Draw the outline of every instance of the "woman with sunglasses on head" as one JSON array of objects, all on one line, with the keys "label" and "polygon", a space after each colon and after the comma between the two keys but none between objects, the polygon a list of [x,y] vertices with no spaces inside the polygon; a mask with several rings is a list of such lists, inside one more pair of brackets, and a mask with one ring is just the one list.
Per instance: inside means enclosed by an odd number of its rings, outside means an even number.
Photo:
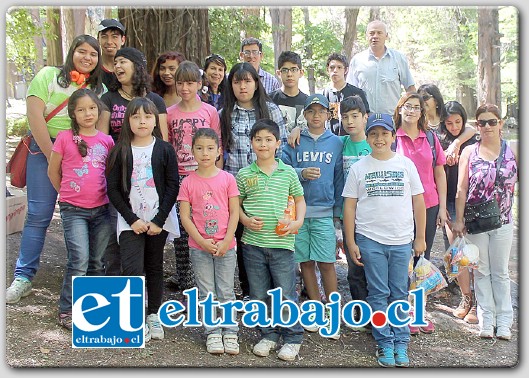
[{"label": "woman with sunglasses on head", "polygon": [[[444,169],[446,162],[445,154],[437,137],[432,131],[427,130],[426,108],[422,96],[415,92],[408,92],[401,97],[398,103],[393,116],[396,128],[396,152],[408,157],[413,161],[418,171],[424,190],[424,197],[426,208],[426,241],[427,247],[423,256],[429,261],[437,227],[444,227],[447,219],[446,202],[446,193],[447,189],[446,176]],[[427,326],[421,327],[410,327],[410,334],[415,335],[421,332],[426,333],[433,333],[435,328],[433,323],[427,318]]]},{"label": "woman with sunglasses on head", "polygon": [[[493,104],[485,104],[478,107],[475,118],[480,136],[478,143],[466,147],[461,154],[459,164],[458,184],[456,198],[456,218],[451,231],[458,236],[465,236],[471,243],[477,245],[479,249],[478,269],[475,273],[475,290],[478,303],[478,315],[481,338],[493,338],[495,334],[498,339],[510,340],[512,336],[511,331],[513,320],[508,262],[513,240],[513,220],[512,209],[515,185],[518,179],[517,156],[502,138],[502,129],[504,122],[501,118],[499,108]],[[491,199],[496,199],[500,210],[501,227],[487,232],[467,234],[464,215],[466,204],[472,205]]]},{"label": "woman with sunglasses on head", "polygon": [[[440,127],[447,115],[446,115],[444,107],[444,101],[439,89],[435,84],[424,84],[419,87],[417,91],[422,97],[425,104],[427,121],[428,121],[427,129],[434,131],[440,138]],[[446,146],[443,145],[447,162],[447,165],[452,166],[456,164],[459,156],[462,145],[473,137],[476,132],[475,128],[470,125],[465,125],[463,132],[448,145]]]},{"label": "woman with sunglasses on head", "polygon": [[212,54],[205,58],[205,63],[203,69],[205,81],[205,87],[207,90],[203,97],[203,101],[213,106],[219,111],[224,105],[223,91],[225,90],[226,84],[226,76],[227,66],[223,56],[216,54]]}]

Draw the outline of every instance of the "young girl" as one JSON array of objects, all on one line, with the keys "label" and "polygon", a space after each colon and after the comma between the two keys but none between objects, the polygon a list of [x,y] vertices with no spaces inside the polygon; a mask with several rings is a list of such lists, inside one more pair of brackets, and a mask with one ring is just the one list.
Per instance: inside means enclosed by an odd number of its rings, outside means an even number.
[{"label": "young girl", "polygon": [[[287,134],[281,111],[277,105],[272,102],[266,94],[257,72],[251,64],[245,62],[234,65],[229,73],[227,87],[225,91],[224,108],[219,112],[221,123],[222,144],[224,156],[224,170],[236,176],[240,169],[248,166],[256,160],[256,156],[251,146],[250,131],[257,120],[265,118],[271,119],[279,125],[281,142],[275,156],[281,158],[283,146],[287,144]],[[237,246],[238,273],[243,300],[249,300],[249,286],[243,261],[241,239],[244,228],[240,222],[236,232]]]},{"label": "young girl", "polygon": [[59,132],[51,152],[48,169],[48,175],[53,186],[59,194],[59,203],[68,257],[59,303],[59,324],[71,331],[72,325],[72,276],[104,275],[103,255],[112,231],[109,218],[107,190],[105,174],[106,160],[110,150],[114,145],[112,138],[96,129],[96,125],[103,106],[96,94],[91,89],[83,88],[75,91],[68,100],[68,114],[71,119],[71,129]]},{"label": "young girl", "polygon": [[[410,158],[417,168],[424,190],[424,199],[426,207],[426,249],[423,256],[429,260],[431,250],[435,236],[437,227],[444,227],[447,219],[446,202],[446,176],[444,170],[446,159],[442,148],[437,137],[433,135],[436,153],[436,159],[434,163],[430,143],[427,139],[427,124],[425,106],[423,98],[417,92],[408,92],[401,97],[398,103],[393,116],[396,127],[396,152]],[[427,320],[428,325],[424,327],[410,327],[411,334],[415,335],[420,332],[433,333],[435,329],[434,325],[431,321]]]},{"label": "young girl", "polygon": [[[183,181],[177,198],[180,204],[180,218],[183,226],[189,235],[189,244],[190,256],[201,300],[206,298],[209,293],[213,293],[214,299],[222,303],[235,300],[234,283],[234,278],[236,263],[235,241],[234,234],[239,220],[239,192],[234,176],[216,167],[215,162],[220,154],[219,139],[215,131],[208,128],[198,129],[193,137],[192,144],[192,152],[198,164],[197,170],[189,174]],[[207,338],[207,352],[214,354],[226,353],[235,355],[239,354],[239,347],[237,338],[238,326],[222,328],[205,326],[205,331]]]},{"label": "young girl", "polygon": [[170,144],[162,140],[157,108],[148,98],[139,97],[134,99],[128,104],[125,114],[123,126],[118,142],[111,152],[108,161],[107,173],[109,198],[118,212],[117,235],[120,248],[122,270],[124,276],[139,276],[145,273],[148,298],[147,318],[145,328],[145,341],[164,338],[164,332],[157,314],[162,301],[163,289],[163,254],[166,241],[169,237],[173,239],[179,236],[178,221],[174,207],[178,190],[178,171],[175,152]]},{"label": "young girl", "polygon": [[[216,109],[212,106],[201,101],[197,95],[202,87],[202,76],[199,68],[194,62],[184,61],[178,67],[175,76],[177,90],[181,99],[179,103],[168,108],[168,118],[169,140],[172,144],[176,152],[178,164],[180,182],[188,175],[197,169],[198,165],[191,150],[193,136],[200,128],[212,128],[220,136],[219,116]],[[176,269],[175,275],[167,280],[181,290],[185,290],[195,286],[192,267],[189,257],[188,236],[186,230],[181,226],[180,232],[181,238],[174,240]],[[218,160],[217,165],[222,169],[222,159]]]}]

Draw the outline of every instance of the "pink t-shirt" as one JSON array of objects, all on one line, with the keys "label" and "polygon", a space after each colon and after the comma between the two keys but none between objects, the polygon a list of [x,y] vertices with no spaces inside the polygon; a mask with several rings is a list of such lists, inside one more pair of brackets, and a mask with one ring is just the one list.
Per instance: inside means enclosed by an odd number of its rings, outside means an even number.
[{"label": "pink t-shirt", "polygon": [[[213,238],[217,242],[222,241],[226,235],[229,219],[229,198],[240,196],[234,175],[220,169],[217,175],[207,178],[201,177],[192,171],[188,176],[184,178],[180,187],[177,200],[189,202],[192,208],[192,219],[200,234],[205,238],[209,239]],[[191,237],[189,237],[188,242],[189,246],[193,248],[202,249]],[[234,248],[236,244],[235,237],[229,247]]]},{"label": "pink t-shirt", "polygon": [[216,108],[206,103],[202,102],[200,107],[197,111],[191,112],[185,112],[181,110],[178,104],[173,105],[167,108],[167,117],[169,136],[169,142],[174,146],[177,157],[179,171],[179,175],[187,175],[191,172],[196,170],[198,166],[192,152],[192,139],[197,129],[202,128],[211,128],[215,130],[219,137],[219,146],[222,145],[221,141],[220,120]]},{"label": "pink t-shirt", "polygon": [[70,130],[65,130],[58,133],[56,140],[53,146],[52,150],[62,156],[61,168],[62,170],[62,176],[59,194],[59,201],[68,203],[75,206],[89,209],[101,206],[109,202],[107,195],[107,185],[105,173],[106,163],[109,152],[114,145],[114,142],[111,136],[98,131],[95,136],[81,136],[88,146],[87,155],[83,158],[80,154],[77,146],[73,140],[73,132]]},{"label": "pink t-shirt", "polygon": [[[397,143],[396,152],[408,157],[413,161],[418,171],[420,179],[424,189],[424,199],[426,208],[430,208],[439,204],[439,199],[432,166],[433,157],[431,148],[425,133],[421,130],[419,135],[414,141],[409,137],[401,127],[396,131]],[[438,139],[434,133],[434,138],[437,157],[436,166],[444,166],[446,163],[446,157]]]}]

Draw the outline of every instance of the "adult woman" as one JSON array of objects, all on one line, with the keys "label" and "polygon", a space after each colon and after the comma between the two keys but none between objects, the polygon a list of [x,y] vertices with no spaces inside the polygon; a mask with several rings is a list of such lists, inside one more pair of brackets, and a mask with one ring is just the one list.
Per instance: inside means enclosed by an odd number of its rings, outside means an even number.
[{"label": "adult woman", "polygon": [[[438,134],[441,145],[445,151],[452,142],[466,131],[467,114],[461,103],[455,101],[449,101],[443,107],[446,115],[444,121],[440,123]],[[467,269],[463,269],[459,274],[457,278],[457,283],[459,286],[462,294],[462,298],[458,307],[453,311],[453,315],[458,318],[463,319],[468,323],[474,324],[478,322],[476,311],[477,305],[475,298],[472,294],[473,288],[471,282],[474,274]],[[443,229],[445,249],[446,251],[455,238],[451,230],[451,222],[456,219],[455,205],[457,188],[459,155],[454,165],[446,164],[444,168],[447,178],[447,197],[446,201],[449,220]],[[461,145],[460,153],[465,146],[473,144],[477,141],[475,135],[473,137]]]},{"label": "adult woman", "polygon": [[[31,281],[37,272],[47,229],[52,218],[57,198],[57,194],[48,177],[47,171],[53,143],[59,131],[69,129],[72,122],[67,113],[67,100],[73,92],[83,86],[87,86],[99,95],[105,90],[101,82],[101,55],[98,40],[88,35],[80,35],[73,40],[63,66],[59,67],[48,66],[41,69],[29,85],[26,102],[29,126],[33,139],[30,146],[31,152],[28,156],[27,167],[27,183],[28,211],[22,235],[19,253],[14,274],[14,280],[6,292],[6,303],[14,303],[31,293]],[[57,113],[53,115],[55,108]]]},{"label": "adult woman", "polygon": [[[417,168],[424,190],[424,197],[426,208],[426,241],[427,247],[424,253],[424,257],[429,260],[437,227],[444,227],[447,219],[446,204],[446,177],[443,166],[447,162],[442,148],[435,134],[431,135],[435,149],[436,161],[433,161],[432,147],[426,133],[431,132],[426,129],[427,124],[425,106],[423,98],[417,92],[408,92],[401,97],[394,112],[394,119],[396,127],[396,152],[406,156],[412,160]],[[410,332],[415,335],[420,331],[427,333],[433,333],[435,328],[432,322],[428,320],[428,325],[419,329],[410,326]]]},{"label": "adult woman", "polygon": [[182,53],[175,51],[168,51],[159,55],[154,66],[151,74],[153,81],[153,91],[162,97],[167,107],[169,107],[180,102],[181,98],[177,94],[175,78],[175,74],[179,64],[186,60]]},{"label": "adult woman", "polygon": [[[475,289],[478,302],[478,314],[481,338],[493,338],[495,333],[498,339],[510,340],[512,336],[510,329],[513,321],[513,310],[511,301],[508,262],[513,239],[513,225],[512,206],[514,199],[514,191],[518,172],[516,155],[501,137],[503,122],[498,107],[493,104],[483,104],[476,111],[476,120],[480,134],[479,142],[464,149],[460,157],[458,184],[456,198],[456,218],[451,229],[455,235],[462,236],[466,233],[464,216],[465,204],[472,205],[495,198],[500,208],[502,227],[490,231],[466,235],[469,241],[479,247],[478,268],[476,272]],[[495,166],[500,162],[499,167]]]},{"label": "adult woman", "polygon": [[218,110],[222,108],[224,104],[223,91],[225,90],[227,65],[223,57],[217,54],[213,54],[206,57],[203,70],[206,81],[207,93],[205,94],[206,100],[204,101],[213,106]]}]

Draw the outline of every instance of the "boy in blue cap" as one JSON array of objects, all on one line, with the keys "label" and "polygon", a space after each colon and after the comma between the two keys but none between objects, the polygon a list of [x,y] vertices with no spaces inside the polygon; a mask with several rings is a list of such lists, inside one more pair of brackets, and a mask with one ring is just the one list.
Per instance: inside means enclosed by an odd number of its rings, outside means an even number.
[{"label": "boy in blue cap", "polygon": [[[332,292],[338,292],[335,266],[336,258],[336,240],[334,224],[334,220],[339,221],[343,202],[342,193],[344,182],[342,149],[343,145],[341,139],[324,126],[329,118],[329,103],[326,97],[320,94],[315,94],[307,97],[304,108],[304,116],[307,121],[308,128],[301,130],[300,143],[295,147],[288,145],[284,147],[282,159],[285,163],[295,168],[304,190],[307,208],[304,223],[300,229],[295,241],[295,256],[296,262],[300,263],[301,272],[306,291],[310,300],[321,301],[316,272],[316,263],[321,274],[323,286],[327,300]],[[304,329],[313,332],[318,331],[319,327],[315,325]],[[339,333],[332,338],[339,339]]]},{"label": "boy in blue cap", "polygon": [[[343,192],[344,202],[344,230],[349,251],[355,264],[364,266],[368,290],[367,301],[373,312],[380,311],[385,313],[390,302],[408,299],[408,268],[412,249],[417,257],[426,250],[425,236],[426,210],[423,195],[424,190],[414,163],[410,159],[391,150],[396,134],[390,114],[375,113],[369,116],[366,127],[367,141],[372,149],[372,153],[351,166]],[[397,327],[387,324],[381,327],[372,326],[372,333],[377,345],[376,355],[380,366],[387,367],[409,367],[407,349],[410,339],[409,326]],[[396,313],[401,319],[405,319],[405,313]],[[400,221],[395,221],[396,215]],[[416,230],[414,239],[414,226]]]}]

